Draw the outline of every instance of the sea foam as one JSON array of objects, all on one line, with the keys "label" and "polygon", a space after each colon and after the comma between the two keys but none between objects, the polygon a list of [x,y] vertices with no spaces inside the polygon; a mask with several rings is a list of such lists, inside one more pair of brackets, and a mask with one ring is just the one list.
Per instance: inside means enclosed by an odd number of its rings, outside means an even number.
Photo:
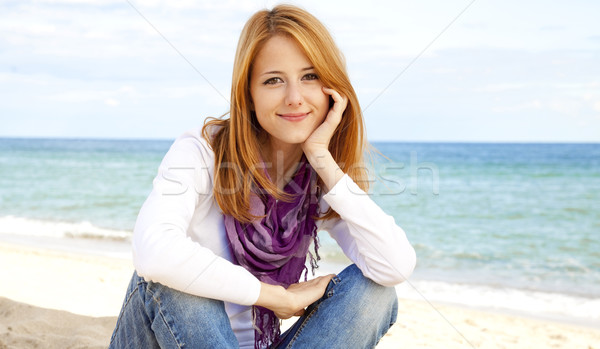
[{"label": "sea foam", "polygon": [[424,280],[410,280],[396,287],[398,295],[402,298],[432,302],[456,304],[486,310],[495,310],[499,312],[506,312],[558,321],[570,322],[593,327],[600,328],[600,298],[590,298],[564,294],[503,287],[495,287],[487,285],[463,284]]},{"label": "sea foam", "polygon": [[19,217],[9,215],[0,217],[0,234],[9,234],[27,236],[63,238],[90,238],[99,239],[126,240],[130,238],[131,232],[127,231],[102,228],[94,225],[87,221],[75,222],[77,223],[69,222],[42,220]]}]

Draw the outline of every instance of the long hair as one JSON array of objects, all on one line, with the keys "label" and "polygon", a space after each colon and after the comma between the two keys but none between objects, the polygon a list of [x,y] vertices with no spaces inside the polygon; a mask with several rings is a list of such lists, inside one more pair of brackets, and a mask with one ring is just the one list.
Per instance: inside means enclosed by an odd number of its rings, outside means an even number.
[{"label": "long hair", "polygon": [[[312,64],[323,85],[339,92],[349,99],[340,123],[330,141],[329,150],[343,172],[347,174],[364,190],[368,190],[367,170],[363,158],[367,144],[363,119],[357,96],[350,82],[346,69],[344,58],[327,29],[319,20],[303,9],[289,5],[278,5],[270,11],[264,10],[255,13],[244,26],[238,44],[234,61],[229,118],[210,118],[206,120],[202,131],[203,135],[209,142],[215,154],[214,196],[223,213],[232,216],[241,222],[249,222],[255,219],[249,212],[250,196],[253,186],[258,185],[278,199],[287,199],[286,195],[269,180],[261,167],[259,137],[263,131],[252,109],[252,101],[250,93],[250,78],[253,61],[267,40],[276,35],[285,35],[297,43]],[[330,209],[322,218],[330,218],[338,215]]]}]

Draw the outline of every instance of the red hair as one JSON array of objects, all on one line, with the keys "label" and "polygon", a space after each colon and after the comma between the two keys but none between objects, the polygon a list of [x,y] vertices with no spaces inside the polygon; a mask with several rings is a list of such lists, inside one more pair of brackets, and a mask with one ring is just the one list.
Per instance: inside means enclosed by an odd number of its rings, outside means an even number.
[{"label": "red hair", "polygon": [[[210,143],[215,155],[214,197],[224,214],[230,215],[242,222],[249,222],[255,219],[249,212],[249,200],[253,185],[259,185],[278,199],[285,199],[286,195],[275,186],[258,166],[260,163],[259,136],[264,132],[251,109],[250,78],[253,61],[267,40],[276,35],[285,35],[295,41],[307,56],[324,86],[334,89],[348,98],[348,103],[341,120],[330,142],[329,149],[333,157],[343,171],[349,175],[363,190],[368,191],[367,171],[364,164],[364,154],[367,144],[363,119],[357,96],[351,84],[346,70],[344,58],[327,29],[321,22],[305,10],[289,5],[278,5],[270,11],[264,10],[255,13],[244,26],[238,44],[234,63],[229,118],[208,118],[202,130],[204,136]],[[328,218],[338,215],[330,209],[322,218]]]}]

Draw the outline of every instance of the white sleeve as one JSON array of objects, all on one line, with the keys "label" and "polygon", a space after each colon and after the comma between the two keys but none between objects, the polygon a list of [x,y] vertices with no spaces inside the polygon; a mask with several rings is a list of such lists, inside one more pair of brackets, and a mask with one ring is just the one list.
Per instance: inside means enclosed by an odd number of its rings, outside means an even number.
[{"label": "white sleeve", "polygon": [[414,249],[409,242],[404,231],[396,224],[394,218],[386,214],[346,173],[328,193],[323,196],[323,200],[334,210],[339,214],[341,219],[332,219],[323,223],[320,229],[328,231],[332,238],[336,240],[348,258],[358,266],[364,276],[384,286],[393,286],[406,280],[412,273],[416,264],[416,255]]},{"label": "white sleeve", "polygon": [[[214,203],[206,202],[214,199],[212,195],[212,180],[207,171],[215,166],[211,163],[215,157],[204,140],[195,135],[187,134],[177,139],[163,159],[153,183],[153,190],[143,205],[137,219],[132,240],[133,250],[133,262],[138,274],[147,280],[157,282],[177,290],[196,295],[244,305],[251,305],[255,303],[260,293],[260,282],[244,268],[234,264],[191,239],[187,233],[193,214],[204,214],[195,210],[209,210]],[[206,232],[206,234],[220,234],[217,232]]]}]

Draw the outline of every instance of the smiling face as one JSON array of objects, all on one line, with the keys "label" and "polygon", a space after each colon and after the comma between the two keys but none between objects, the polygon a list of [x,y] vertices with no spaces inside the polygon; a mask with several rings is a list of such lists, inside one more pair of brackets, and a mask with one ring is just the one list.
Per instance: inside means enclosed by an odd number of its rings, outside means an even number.
[{"label": "smiling face", "polygon": [[270,144],[272,149],[282,148],[294,144],[298,145],[304,142],[323,121],[329,109],[329,96],[324,93],[322,89],[323,85],[319,79],[313,66],[301,49],[293,40],[285,36],[279,35],[269,38],[254,59],[251,72],[250,89],[253,105],[259,124],[269,135]]}]

